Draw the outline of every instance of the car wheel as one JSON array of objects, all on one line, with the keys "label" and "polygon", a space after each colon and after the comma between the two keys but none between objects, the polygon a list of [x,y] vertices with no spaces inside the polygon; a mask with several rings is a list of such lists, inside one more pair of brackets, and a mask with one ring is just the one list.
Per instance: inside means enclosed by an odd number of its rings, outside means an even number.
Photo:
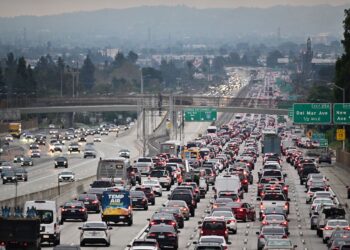
[{"label": "car wheel", "polygon": [[233,230],[233,234],[237,234],[237,230]]},{"label": "car wheel", "polygon": [[80,245],[81,246],[85,246],[85,243],[81,242]]},{"label": "car wheel", "polygon": [[87,218],[82,219],[83,222],[86,222],[87,220]]},{"label": "car wheel", "polygon": [[195,211],[194,208],[191,212],[191,217],[195,217]]},{"label": "car wheel", "polygon": [[328,240],[327,238],[324,238],[323,241],[324,244],[326,244]]},{"label": "car wheel", "polygon": [[107,244],[106,242],[106,247],[109,247],[110,246],[110,242],[108,242]]},{"label": "car wheel", "polygon": [[169,186],[165,189],[168,191],[170,191],[170,186]]},{"label": "car wheel", "polygon": [[148,210],[148,206],[146,206],[145,205],[144,210]]},{"label": "car wheel", "polygon": [[155,201],[154,199],[151,203],[154,207],[155,204]]},{"label": "car wheel", "polygon": [[133,221],[132,217],[130,220],[129,218],[128,225],[128,226],[132,226],[133,222]]}]

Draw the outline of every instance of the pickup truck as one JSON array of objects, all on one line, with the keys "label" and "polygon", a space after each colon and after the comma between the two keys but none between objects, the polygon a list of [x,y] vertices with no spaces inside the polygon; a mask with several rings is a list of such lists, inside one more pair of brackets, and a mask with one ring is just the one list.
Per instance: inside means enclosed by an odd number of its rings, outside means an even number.
[{"label": "pickup truck", "polygon": [[171,187],[171,180],[169,172],[166,170],[152,170],[149,176],[150,178],[154,179],[158,179],[159,182],[162,187],[167,189],[167,191],[169,191]]},{"label": "pickup truck", "polygon": [[139,157],[137,161],[133,162],[135,163],[135,167],[138,168],[139,172],[143,175],[147,175],[153,170],[154,166],[154,164],[151,157]]},{"label": "pickup truck", "polygon": [[267,193],[257,200],[261,200],[260,207],[260,217],[261,217],[267,207],[282,207],[285,212],[286,210],[286,214],[289,214],[289,203],[290,199],[285,197],[286,196],[282,193]]}]

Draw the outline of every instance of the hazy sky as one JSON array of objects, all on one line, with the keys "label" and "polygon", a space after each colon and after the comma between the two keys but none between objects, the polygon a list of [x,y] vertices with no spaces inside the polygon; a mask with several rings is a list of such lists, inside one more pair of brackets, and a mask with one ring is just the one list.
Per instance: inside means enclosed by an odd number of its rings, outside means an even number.
[{"label": "hazy sky", "polygon": [[249,7],[269,7],[275,5],[306,5],[327,4],[336,5],[349,4],[350,8],[350,0],[0,0],[0,16],[36,15],[50,15],[68,12],[83,11],[88,11],[109,8],[125,8],[146,5],[182,5],[182,4],[193,7],[202,8],[226,8]]}]

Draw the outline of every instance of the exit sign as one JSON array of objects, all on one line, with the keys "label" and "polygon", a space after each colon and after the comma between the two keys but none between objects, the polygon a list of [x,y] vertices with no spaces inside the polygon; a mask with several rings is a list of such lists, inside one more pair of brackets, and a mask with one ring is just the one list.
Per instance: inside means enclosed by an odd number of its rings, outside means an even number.
[{"label": "exit sign", "polygon": [[330,124],[331,122],[331,104],[329,103],[297,103],[293,104],[293,122],[296,124]]}]

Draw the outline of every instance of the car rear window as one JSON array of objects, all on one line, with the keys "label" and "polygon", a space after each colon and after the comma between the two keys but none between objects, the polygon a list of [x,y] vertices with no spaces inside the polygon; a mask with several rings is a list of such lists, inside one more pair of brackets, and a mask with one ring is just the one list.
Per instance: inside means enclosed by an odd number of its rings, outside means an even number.
[{"label": "car rear window", "polygon": [[205,223],[204,221],[202,228],[208,230],[222,230],[226,229],[226,225],[225,222],[221,221],[206,221]]},{"label": "car rear window", "polygon": [[285,199],[284,195],[280,194],[265,194],[263,198],[263,200],[265,200],[270,201],[268,200],[277,201],[285,201]]},{"label": "car rear window", "polygon": [[152,171],[150,175],[152,177],[163,177],[165,175],[165,171]]},{"label": "car rear window", "polygon": [[264,227],[262,230],[262,233],[265,235],[280,235],[285,233],[284,228],[268,228]]}]

